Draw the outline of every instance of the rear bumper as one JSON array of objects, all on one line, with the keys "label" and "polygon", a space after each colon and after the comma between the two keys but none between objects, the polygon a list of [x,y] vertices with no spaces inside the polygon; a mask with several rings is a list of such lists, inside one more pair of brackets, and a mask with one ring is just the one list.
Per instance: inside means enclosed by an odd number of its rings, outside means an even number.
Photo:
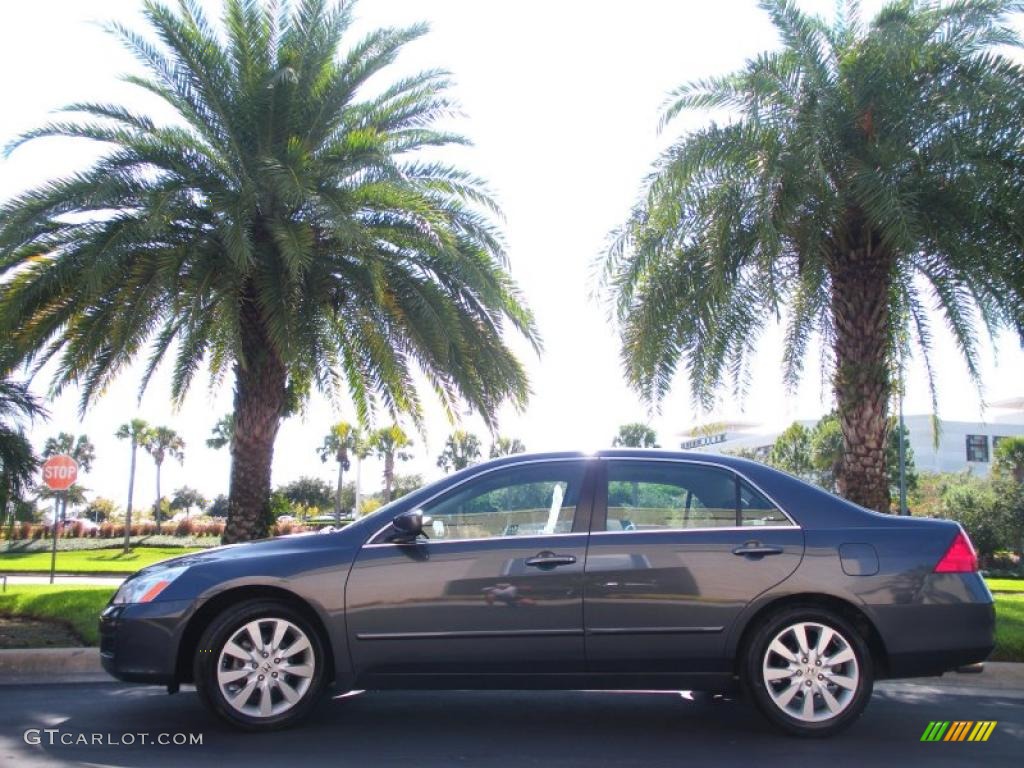
[{"label": "rear bumper", "polygon": [[983,603],[965,603],[874,606],[875,622],[887,650],[888,668],[885,676],[893,678],[937,675],[986,660],[995,647],[995,611],[993,602]]},{"label": "rear bumper", "polygon": [[112,676],[123,681],[166,685],[175,681],[179,641],[192,609],[193,601],[156,601],[151,603],[109,606],[102,612],[99,622],[101,666]]}]

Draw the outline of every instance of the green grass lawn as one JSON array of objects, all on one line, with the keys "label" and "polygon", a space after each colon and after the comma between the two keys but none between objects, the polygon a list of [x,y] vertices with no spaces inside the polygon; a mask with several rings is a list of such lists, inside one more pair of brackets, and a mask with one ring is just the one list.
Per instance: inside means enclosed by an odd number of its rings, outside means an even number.
[{"label": "green grass lawn", "polygon": [[98,645],[98,616],[109,600],[114,591],[112,587],[83,587],[60,585],[20,585],[9,587],[6,592],[0,593],[0,614],[58,621],[69,626],[88,645]]},{"label": "green grass lawn", "polygon": [[1018,595],[1011,595],[999,594],[996,598],[996,609],[997,617],[996,628],[997,646],[991,658],[997,661],[1007,661],[1024,662],[1024,594]]},{"label": "green grass lawn", "polygon": [[1024,579],[990,578],[985,580],[991,592],[1015,592],[1024,593]]},{"label": "green grass lawn", "polygon": [[[100,550],[89,550],[57,552],[56,566],[58,573],[119,573],[130,574],[141,568],[171,557],[205,550],[197,548],[148,547],[137,547],[126,556],[120,548]],[[0,573],[8,572],[49,572],[51,556],[49,552],[14,553],[8,552],[0,552]]]}]

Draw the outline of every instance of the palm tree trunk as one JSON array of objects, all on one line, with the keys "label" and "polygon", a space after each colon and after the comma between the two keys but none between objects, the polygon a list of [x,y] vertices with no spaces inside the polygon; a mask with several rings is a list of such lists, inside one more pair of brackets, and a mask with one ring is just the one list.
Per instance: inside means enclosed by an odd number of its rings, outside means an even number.
[{"label": "palm tree trunk", "polygon": [[235,543],[265,536],[269,526],[269,503],[274,445],[284,408],[287,378],[285,367],[269,340],[259,316],[255,300],[244,301],[241,310],[241,340],[244,359],[235,364],[234,435],[231,445],[232,460],[229,491],[228,518],[222,539],[224,543]]},{"label": "palm tree trunk", "polygon": [[334,508],[335,524],[340,526],[342,510],[342,492],[344,465],[342,457],[338,456],[338,472]]},{"label": "palm tree trunk", "polygon": [[128,495],[125,518],[125,530],[124,553],[129,553],[130,549],[131,522],[134,485],[134,479],[136,467],[137,443],[134,434],[131,439],[131,456]]},{"label": "palm tree trunk", "polygon": [[385,456],[384,479],[385,486],[384,491],[384,502],[388,504],[391,500],[393,483],[394,469],[394,453],[389,453]]},{"label": "palm tree trunk", "polygon": [[357,518],[360,517],[361,501],[361,458],[357,453],[356,458],[356,469],[353,518]]},{"label": "palm tree trunk", "polygon": [[844,445],[836,483],[839,494],[856,503],[876,511],[888,512],[891,506],[885,456],[888,424],[887,409],[891,391],[889,364],[892,342],[890,329],[889,292],[891,285],[892,257],[870,236],[868,246],[850,249],[834,256],[830,265],[832,314],[834,323],[836,365],[834,388]]},{"label": "palm tree trunk", "polygon": [[157,462],[156,467],[156,503],[154,511],[154,514],[157,527],[157,534],[160,535],[161,513],[161,463]]}]

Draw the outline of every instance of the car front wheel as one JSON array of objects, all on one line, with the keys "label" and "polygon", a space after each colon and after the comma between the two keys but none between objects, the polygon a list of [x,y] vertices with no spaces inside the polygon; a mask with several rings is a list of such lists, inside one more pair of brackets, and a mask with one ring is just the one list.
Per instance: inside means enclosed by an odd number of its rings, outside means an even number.
[{"label": "car front wheel", "polygon": [[324,686],[325,654],[320,636],[305,615],[283,602],[254,600],[234,606],[212,620],[200,641],[194,664],[195,682],[201,698],[212,711],[234,726],[249,730],[270,730],[289,726],[304,718],[315,704]]},{"label": "car front wheel", "polygon": [[873,669],[871,656],[863,637],[848,621],[833,612],[817,608],[793,608],[767,620],[756,631],[749,647],[746,679],[757,706],[768,719],[791,734],[802,736],[824,736],[833,734],[848,726],[863,712],[873,688]]}]

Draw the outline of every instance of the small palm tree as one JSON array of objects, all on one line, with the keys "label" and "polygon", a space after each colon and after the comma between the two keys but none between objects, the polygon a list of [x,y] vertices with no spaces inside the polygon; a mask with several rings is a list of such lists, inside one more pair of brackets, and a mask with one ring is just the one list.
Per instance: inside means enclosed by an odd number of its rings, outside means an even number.
[{"label": "small palm tree", "polygon": [[1024,270],[1021,257],[1024,174],[1024,68],[998,48],[1022,44],[1008,17],[1020,5],[1012,0],[963,0],[951,4],[908,0],[888,3],[867,26],[859,20],[854,2],[845,3],[833,24],[802,12],[789,0],[762,1],[782,41],[781,49],[759,55],[738,72],[689,83],[673,93],[662,116],[663,125],[685,110],[715,108],[731,110],[731,121],[688,132],[657,161],[645,193],[607,255],[602,281],[616,308],[627,380],[650,402],[657,403],[669,392],[677,367],[685,363],[695,400],[710,408],[718,385],[728,378],[742,391],[757,332],[786,312],[784,378],[792,387],[799,378],[808,344],[820,338],[828,352],[844,447],[837,488],[849,499],[876,510],[890,508],[885,460],[888,404],[893,391],[891,372],[909,337],[917,341],[931,373],[928,305],[937,305],[977,380],[976,313],[990,331],[1006,324],[1024,332]]},{"label": "small palm tree", "polygon": [[498,436],[491,446],[489,453],[490,459],[522,453],[526,451],[525,446],[522,441],[517,438],[511,438],[502,436]]},{"label": "small palm tree", "polygon": [[481,444],[478,436],[463,430],[456,430],[447,438],[444,449],[437,461],[437,466],[446,472],[461,470],[478,461],[481,455]]},{"label": "small palm tree", "polygon": [[8,511],[12,499],[20,498],[23,493],[30,488],[38,465],[38,460],[23,427],[24,421],[46,416],[47,412],[31,393],[26,384],[0,379],[0,519],[7,517],[13,525],[14,516]]},{"label": "small palm tree", "polygon": [[318,450],[322,463],[332,459],[338,463],[338,470],[334,504],[335,523],[340,525],[342,513],[342,493],[344,472],[350,468],[350,452],[354,451],[360,439],[359,429],[346,422],[339,422],[333,426]]},{"label": "small palm tree", "polygon": [[185,444],[183,439],[171,428],[163,426],[151,428],[147,433],[143,446],[153,459],[156,467],[156,502],[154,508],[154,514],[157,527],[161,522],[161,509],[162,505],[161,484],[161,477],[162,465],[168,456],[176,460],[180,463],[183,461]]},{"label": "small palm tree", "polygon": [[48,438],[44,445],[43,456],[48,457],[59,455],[67,455],[73,458],[82,472],[89,472],[95,459],[95,447],[86,435],[77,436],[64,432],[60,432],[57,437]]},{"label": "small palm tree", "polygon": [[124,551],[126,555],[130,550],[130,535],[132,521],[134,482],[136,467],[137,449],[148,441],[150,428],[146,421],[136,418],[120,426],[115,433],[116,438],[130,441],[131,448],[128,493],[125,515],[125,530]]},{"label": "small palm tree", "polygon": [[435,159],[437,149],[467,142],[437,124],[454,113],[447,73],[432,70],[386,82],[375,79],[426,26],[376,30],[341,51],[352,17],[353,2],[225,0],[221,25],[206,19],[199,3],[183,2],[178,10],[147,0],[142,7],[157,44],[116,23],[110,29],[141,62],[148,74],[125,78],[160,100],[174,119],[168,123],[117,104],[78,103],[67,109],[83,117],[46,124],[15,143],[59,135],[99,142],[107,152],[92,168],[27,192],[0,208],[0,333],[13,347],[7,366],[56,358],[54,390],[77,382],[85,409],[129,361],[147,353],[150,365],[140,384],[144,389],[157,365],[174,349],[171,395],[179,402],[205,364],[215,383],[229,373],[234,379],[234,430],[226,543],[258,536],[268,520],[273,447],[287,405],[316,387],[330,394],[347,388],[361,423],[381,408],[423,423],[416,377],[421,371],[450,413],[468,406],[492,426],[503,403],[524,406],[529,390],[526,371],[504,341],[509,325],[538,347],[534,322],[509,275],[493,202],[480,178]]},{"label": "small palm tree", "polygon": [[388,427],[381,428],[373,432],[370,439],[371,450],[384,462],[383,478],[384,482],[383,500],[386,504],[391,501],[395,474],[395,460],[406,461],[412,457],[405,449],[413,445],[412,441],[397,424],[393,424]]}]

